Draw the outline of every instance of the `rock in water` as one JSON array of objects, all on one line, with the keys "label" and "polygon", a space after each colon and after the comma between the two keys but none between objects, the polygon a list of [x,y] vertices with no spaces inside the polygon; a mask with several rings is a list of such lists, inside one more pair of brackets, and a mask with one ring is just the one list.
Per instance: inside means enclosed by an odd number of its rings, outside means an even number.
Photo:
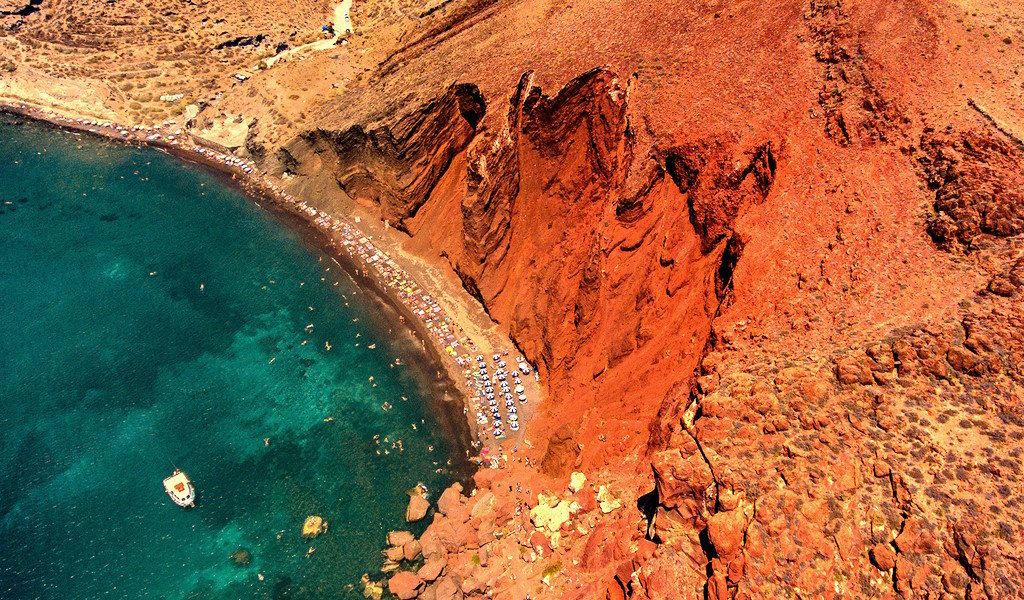
[{"label": "rock in water", "polygon": [[430,506],[428,501],[421,495],[412,495],[406,513],[406,518],[407,522],[415,522],[424,518]]},{"label": "rock in water", "polygon": [[325,529],[325,525],[322,517],[313,515],[306,518],[302,528],[302,536],[308,538],[314,538],[321,534]]},{"label": "rock in water", "polygon": [[392,576],[388,583],[388,587],[389,591],[401,600],[411,600],[417,596],[424,584],[423,580],[411,572],[405,571],[401,571]]},{"label": "rock in water", "polygon": [[230,559],[233,564],[242,567],[248,566],[251,562],[252,556],[251,552],[247,549],[241,547],[230,553]]},{"label": "rock in water", "polygon": [[400,547],[414,540],[415,538],[411,532],[407,531],[392,531],[387,534],[387,543],[392,546]]},{"label": "rock in water", "polygon": [[370,580],[368,574],[364,573],[361,579],[361,582],[363,586],[363,593],[364,597],[374,600],[380,600],[383,595],[383,586],[379,583]]}]

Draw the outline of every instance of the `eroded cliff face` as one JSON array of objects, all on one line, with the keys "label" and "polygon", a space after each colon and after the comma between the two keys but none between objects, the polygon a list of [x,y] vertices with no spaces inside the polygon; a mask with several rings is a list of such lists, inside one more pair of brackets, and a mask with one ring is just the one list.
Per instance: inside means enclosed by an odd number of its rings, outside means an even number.
[{"label": "eroded cliff face", "polygon": [[402,229],[428,199],[441,178],[451,167],[453,159],[461,153],[475,136],[477,127],[485,112],[485,105],[477,87],[470,85],[453,85],[443,94],[428,104],[410,112],[394,125],[367,128],[357,125],[343,131],[316,129],[305,132],[277,151],[275,169],[301,175],[324,170],[332,176],[340,188],[356,201],[378,205],[382,217]]},{"label": "eroded cliff face", "polygon": [[552,96],[534,86],[532,73],[524,74],[505,107],[491,106],[492,117],[481,122],[484,108],[471,86],[457,86],[388,129],[307,132],[281,152],[317,156],[350,196],[378,204],[385,218],[414,235],[425,235],[497,322],[505,328],[548,383],[551,400],[537,424],[540,439],[553,438],[543,467],[550,475],[565,474],[574,464],[602,464],[614,455],[646,446],[651,419],[678,383],[689,381],[707,343],[712,319],[728,294],[733,266],[743,250],[743,240],[732,228],[738,213],[768,198],[777,168],[777,145],[767,138],[754,146],[740,146],[736,140],[693,140],[684,144],[669,143],[635,126],[630,113],[631,80],[598,68],[576,78]]},{"label": "eroded cliff face", "polygon": [[[497,522],[524,526],[499,540],[484,517],[437,518],[425,538],[443,534],[447,545],[437,551],[471,596],[506,576],[472,565],[481,548],[504,552],[515,542],[539,555],[577,561],[583,576],[560,597],[644,598],[834,596],[1010,597],[1019,594],[1017,538],[1020,504],[1007,500],[1019,486],[1022,427],[1020,290],[1024,285],[1019,188],[1024,156],[1015,137],[984,123],[943,127],[909,122],[859,46],[840,2],[812,2],[805,15],[823,88],[810,103],[813,117],[789,130],[751,127],[743,136],[655,132],[637,105],[635,80],[601,68],[584,73],[547,94],[528,71],[505,96],[467,104],[469,86],[457,86],[388,127],[306,134],[288,147],[306,157],[290,168],[327,168],[343,190],[376,207],[424,248],[446,259],[467,288],[539,368],[550,396],[529,429],[540,474],[530,470],[522,490],[513,491],[516,464],[500,486],[484,471]],[[596,473],[617,485],[628,511],[605,510],[596,499],[598,487],[564,493],[582,509],[558,532],[546,532],[516,507],[539,504],[536,486],[562,490],[569,471]],[[878,326],[850,318],[848,309],[878,316]],[[952,253],[964,266],[943,262]]]}]

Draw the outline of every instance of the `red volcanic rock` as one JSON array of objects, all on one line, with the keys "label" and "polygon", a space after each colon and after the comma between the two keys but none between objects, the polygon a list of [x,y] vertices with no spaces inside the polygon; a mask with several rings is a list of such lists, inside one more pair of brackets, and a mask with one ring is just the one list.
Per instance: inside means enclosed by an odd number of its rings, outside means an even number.
[{"label": "red volcanic rock", "polygon": [[435,519],[420,537],[423,553],[427,557],[435,557],[457,551],[461,543],[465,542],[465,537],[461,531],[462,529],[440,515],[435,515]]},{"label": "red volcanic rock", "polygon": [[585,486],[581,489],[572,495],[572,497],[581,507],[584,513],[595,510],[598,506],[597,498],[596,494],[592,488],[588,486]]},{"label": "red volcanic rock", "polygon": [[963,133],[943,134],[928,132],[922,136],[921,145],[926,154],[922,159],[922,165],[930,187],[935,190],[935,208],[938,214],[931,218],[927,230],[942,247],[955,251],[970,250],[977,237],[984,235],[1006,237],[1024,232],[1024,175],[1019,167],[1024,159],[1024,149],[990,130],[972,131]]},{"label": "red volcanic rock", "polygon": [[422,495],[414,494],[410,498],[405,517],[407,522],[416,522],[423,519],[430,507],[429,502]]},{"label": "red volcanic rock", "polygon": [[637,551],[634,560],[638,561],[641,564],[645,563],[657,551],[658,545],[647,539],[642,539],[637,541]]},{"label": "red volcanic rock", "polygon": [[611,525],[603,524],[597,527],[587,536],[580,563],[584,571],[592,572],[622,559],[625,554],[619,543],[622,538],[622,532],[615,530]]},{"label": "red volcanic rock", "polygon": [[419,557],[422,552],[422,547],[420,541],[415,540],[406,544],[402,547],[404,559],[411,562],[412,561]]},{"label": "red volcanic rock", "polygon": [[899,554],[895,558],[895,568],[893,574],[897,591],[904,597],[911,597],[911,579],[914,573],[914,565],[905,555]]},{"label": "red volcanic rock", "polygon": [[869,384],[873,382],[873,377],[869,359],[865,356],[849,356],[838,361],[837,366],[837,377],[840,383],[847,384],[859,383],[862,384]]},{"label": "red volcanic rock", "polygon": [[451,576],[444,576],[438,580],[435,590],[435,600],[462,600],[463,594],[460,584]]},{"label": "red volcanic rock", "polygon": [[608,581],[606,582],[602,596],[606,600],[627,600],[627,590],[624,589],[617,577],[612,576],[608,578]]},{"label": "red volcanic rock", "polygon": [[987,369],[987,361],[967,348],[956,346],[949,349],[947,355],[947,359],[949,363],[956,371],[976,376],[984,375]]},{"label": "red volcanic rock", "polygon": [[714,513],[708,524],[708,536],[717,553],[726,563],[734,557],[743,544],[747,520],[742,511],[737,510]]},{"label": "red volcanic rock", "polygon": [[[842,561],[849,562],[853,561],[863,550],[863,545],[861,540],[859,528],[855,528],[851,523],[842,523],[834,536],[834,539],[839,552],[839,557]],[[745,545],[749,553],[750,541],[750,534]]]},{"label": "red volcanic rock", "polygon": [[474,482],[478,490],[482,491],[490,489],[493,481],[502,474],[500,471],[494,469],[482,468],[476,471],[473,476]]},{"label": "red volcanic rock", "polygon": [[872,561],[880,570],[887,571],[894,568],[897,556],[889,544],[879,543],[874,546],[871,550],[871,557]]},{"label": "red volcanic rock", "polygon": [[467,595],[471,595],[484,592],[486,588],[486,581],[471,576],[464,579],[461,584],[461,592]]},{"label": "red volcanic rock", "polygon": [[425,561],[424,565],[417,571],[417,576],[429,583],[435,581],[442,573],[447,565],[447,561],[442,558],[433,558]]},{"label": "red volcanic rock", "polygon": [[528,538],[530,547],[540,556],[548,556],[551,551],[550,539],[541,532],[535,529]]},{"label": "red volcanic rock", "polygon": [[476,527],[476,536],[480,545],[488,544],[496,538],[494,534],[495,528],[494,521],[489,519],[481,522],[479,526]]},{"label": "red volcanic rock", "polygon": [[402,546],[414,540],[415,536],[409,531],[392,531],[387,534],[387,541],[390,546]]},{"label": "red volcanic rock", "polygon": [[681,597],[678,582],[671,572],[663,566],[659,566],[653,569],[647,568],[642,569],[639,573],[639,579],[647,596],[651,598],[658,598],[673,599]]},{"label": "red volcanic rock", "polygon": [[399,571],[392,576],[388,582],[388,587],[389,591],[401,600],[410,600],[417,597],[424,584],[423,580],[412,573],[407,571]]},{"label": "red volcanic rock", "polygon": [[424,533],[420,539],[423,555],[429,558],[443,555],[446,551],[444,547],[435,532],[435,527],[433,523]]},{"label": "red volcanic rock", "polygon": [[911,516],[904,520],[903,526],[901,531],[894,541],[895,546],[900,553],[909,554],[917,551],[917,545],[920,535],[920,531],[918,523],[916,519]]},{"label": "red volcanic rock", "polygon": [[716,499],[713,474],[694,444],[686,448],[690,452],[685,458],[678,447],[654,455],[652,462],[659,502],[658,512],[654,522],[655,534],[665,542],[689,531],[700,530],[713,509]]},{"label": "red volcanic rock", "polygon": [[478,493],[471,502],[473,507],[470,510],[470,516],[473,518],[478,518],[491,512],[494,508],[496,497],[494,493],[487,491],[488,492]]},{"label": "red volcanic rock", "polygon": [[569,474],[576,459],[578,450],[573,441],[574,428],[566,422],[549,438],[546,451],[541,461],[541,468],[544,473],[552,477],[560,477]]},{"label": "red volcanic rock", "polygon": [[442,493],[437,502],[437,511],[444,515],[448,515],[456,508],[465,501],[462,495],[463,488],[461,484],[456,482],[446,489]]}]

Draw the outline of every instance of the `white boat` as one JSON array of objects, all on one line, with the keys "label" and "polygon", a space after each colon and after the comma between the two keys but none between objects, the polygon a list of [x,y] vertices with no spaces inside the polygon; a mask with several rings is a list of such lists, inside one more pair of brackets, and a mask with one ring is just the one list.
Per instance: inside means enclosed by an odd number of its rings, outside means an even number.
[{"label": "white boat", "polygon": [[194,506],[195,498],[195,492],[192,483],[186,473],[176,468],[172,475],[163,480],[164,489],[170,497],[174,503],[181,507],[185,508]]}]

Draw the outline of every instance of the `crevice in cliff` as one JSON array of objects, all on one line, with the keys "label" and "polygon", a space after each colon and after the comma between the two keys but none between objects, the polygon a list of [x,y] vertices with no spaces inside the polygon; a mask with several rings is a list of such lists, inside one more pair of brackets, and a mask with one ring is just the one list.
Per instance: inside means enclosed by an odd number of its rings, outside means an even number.
[{"label": "crevice in cliff", "polygon": [[[706,254],[712,252],[722,240],[731,237],[734,221],[746,206],[763,202],[771,190],[777,165],[772,142],[768,142],[741,152],[736,156],[719,141],[678,147],[664,152],[666,169],[679,191],[687,200],[691,225],[701,238],[702,251]],[[736,166],[738,160],[742,160],[741,167]]]},{"label": "crevice in cliff", "polygon": [[665,158],[666,169],[674,183],[681,193],[685,195],[695,184],[700,173],[697,165],[692,164],[681,154],[674,152],[669,152]]},{"label": "crevice in cliff", "polygon": [[744,245],[739,235],[734,233],[729,238],[722,253],[721,259],[716,273],[715,284],[715,292],[719,302],[713,318],[718,317],[732,290],[734,271],[742,253]]}]

